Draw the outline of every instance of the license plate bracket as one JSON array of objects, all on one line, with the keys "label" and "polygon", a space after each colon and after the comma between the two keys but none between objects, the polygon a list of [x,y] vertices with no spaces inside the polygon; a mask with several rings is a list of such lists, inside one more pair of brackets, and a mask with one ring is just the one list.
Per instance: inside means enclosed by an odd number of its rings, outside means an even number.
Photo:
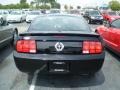
[{"label": "license plate bracket", "polygon": [[58,73],[56,72],[61,73],[65,73],[69,72],[69,62],[59,61],[51,61],[53,62],[49,62],[49,72],[53,72],[53,73],[55,72]]}]

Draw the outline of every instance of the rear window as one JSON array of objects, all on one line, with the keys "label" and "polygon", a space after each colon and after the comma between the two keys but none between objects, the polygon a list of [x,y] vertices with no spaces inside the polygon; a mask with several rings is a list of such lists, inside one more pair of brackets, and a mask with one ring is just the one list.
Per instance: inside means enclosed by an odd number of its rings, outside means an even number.
[{"label": "rear window", "polygon": [[97,11],[90,11],[89,14],[92,15],[99,15],[101,14]]},{"label": "rear window", "polygon": [[86,21],[80,16],[79,17],[77,16],[42,16],[41,18],[37,18],[35,21],[34,20],[30,26],[29,31],[33,31],[31,30],[38,31],[83,31],[87,32],[85,31],[90,31],[89,27]]},{"label": "rear window", "polygon": [[76,10],[72,10],[71,9],[70,14],[80,14],[80,11]]},{"label": "rear window", "polygon": [[109,15],[117,15],[116,12],[108,12]]},{"label": "rear window", "polygon": [[23,13],[18,11],[14,11],[9,14],[14,15],[21,15]]}]

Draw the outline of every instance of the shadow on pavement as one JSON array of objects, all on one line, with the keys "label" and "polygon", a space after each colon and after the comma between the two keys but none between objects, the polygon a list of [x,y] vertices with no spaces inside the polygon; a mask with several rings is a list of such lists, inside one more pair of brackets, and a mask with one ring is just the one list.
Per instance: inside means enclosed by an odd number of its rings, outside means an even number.
[{"label": "shadow on pavement", "polygon": [[120,61],[120,55],[119,55],[107,48],[106,49],[106,50],[109,54],[110,52],[110,55],[114,57],[115,59],[116,57],[116,60]]},{"label": "shadow on pavement", "polygon": [[84,87],[95,86],[100,85],[104,83],[105,79],[104,75],[102,71],[99,72],[94,75],[96,76],[90,76],[92,77],[88,76],[79,76],[75,75],[77,76],[73,75],[74,76],[70,75],[48,75],[42,76],[44,75],[38,75],[37,81],[36,82],[36,86],[40,86],[39,87],[41,86],[46,87],[61,88],[71,88],[80,87]]},{"label": "shadow on pavement", "polygon": [[13,49],[14,48],[10,45],[6,45],[8,46],[2,48],[1,50],[0,48],[0,64],[4,59],[5,61],[5,57],[6,58],[12,53]]}]

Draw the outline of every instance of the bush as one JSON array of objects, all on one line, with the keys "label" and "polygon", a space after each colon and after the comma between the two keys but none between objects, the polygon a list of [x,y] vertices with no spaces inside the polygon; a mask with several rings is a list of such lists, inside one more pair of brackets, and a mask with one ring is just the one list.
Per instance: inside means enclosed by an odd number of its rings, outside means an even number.
[{"label": "bush", "polygon": [[119,11],[120,9],[120,2],[119,2],[115,0],[114,0],[110,2],[109,3],[110,8],[114,11]]}]

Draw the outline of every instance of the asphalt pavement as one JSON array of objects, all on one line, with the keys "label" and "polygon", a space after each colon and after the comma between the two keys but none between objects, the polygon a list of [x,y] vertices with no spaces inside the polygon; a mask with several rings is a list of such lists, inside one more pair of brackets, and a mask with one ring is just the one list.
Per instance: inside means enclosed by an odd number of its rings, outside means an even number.
[{"label": "asphalt pavement", "polygon": [[[14,62],[13,55],[13,49],[11,45],[8,45],[8,46],[0,50],[0,90],[120,90],[120,57],[119,57],[113,53],[111,51],[107,50],[106,51],[105,61],[103,66],[101,70],[93,77],[84,76],[80,75],[79,76],[75,75],[74,76],[70,75],[44,75],[44,76],[39,74],[40,72],[41,71],[37,71],[33,74],[28,74],[20,72],[16,67]],[[18,26],[19,33],[26,31],[29,26],[29,24],[25,23],[13,23],[17,28]],[[90,25],[93,31],[95,30],[95,28],[99,25]]]}]

